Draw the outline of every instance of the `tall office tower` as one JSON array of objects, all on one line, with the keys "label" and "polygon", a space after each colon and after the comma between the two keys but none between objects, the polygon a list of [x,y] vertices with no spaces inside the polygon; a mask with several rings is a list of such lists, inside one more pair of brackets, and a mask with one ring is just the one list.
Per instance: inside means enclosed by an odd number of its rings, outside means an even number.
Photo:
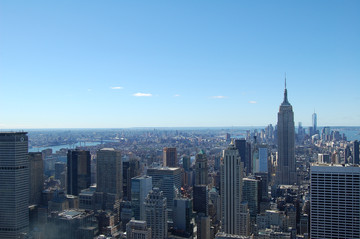
[{"label": "tall office tower", "polygon": [[344,149],[344,162],[345,164],[350,163],[350,159],[352,162],[351,157],[351,152],[350,147],[351,146],[347,145],[346,146]]},{"label": "tall office tower", "polygon": [[67,156],[67,194],[78,196],[81,190],[88,188],[91,184],[91,168],[90,163],[91,157],[89,151],[79,150],[69,150]]},{"label": "tall office tower", "polygon": [[227,233],[240,235],[241,220],[240,216],[241,212],[240,204],[242,200],[242,194],[243,164],[241,161],[238,151],[232,141],[227,149],[223,151],[223,163],[221,166],[221,195],[222,217],[223,231]]},{"label": "tall office tower", "polygon": [[187,198],[178,198],[174,200],[174,228],[178,231],[182,231],[189,234],[190,235],[192,235],[193,231],[193,227],[191,223],[193,213],[192,206],[192,200]]},{"label": "tall office tower", "polygon": [[158,188],[153,188],[153,190],[149,192],[145,200],[145,210],[146,220],[148,225],[151,229],[151,239],[162,239],[167,238],[167,230],[168,232],[167,223],[167,201],[162,191]]},{"label": "tall office tower", "polygon": [[243,192],[242,197],[244,202],[245,200],[248,204],[248,207],[250,215],[252,221],[255,222],[256,218],[256,215],[260,213],[260,203],[262,198],[261,195],[262,191],[261,190],[261,181],[258,179],[254,177],[243,178]]},{"label": "tall office tower", "polygon": [[261,192],[261,201],[266,202],[268,199],[268,190],[269,180],[269,176],[268,172],[259,172],[254,174],[257,180],[259,180],[260,184]]},{"label": "tall office tower", "polygon": [[38,152],[34,153],[29,153],[29,159],[30,165],[29,170],[30,180],[30,198],[29,203],[31,204],[35,204],[39,205],[41,202],[42,193],[44,185],[44,179],[43,172],[44,174],[43,163],[42,154],[41,152]]},{"label": "tall office tower", "polygon": [[200,239],[207,239],[211,238],[210,235],[210,217],[202,213],[198,213],[196,216],[195,220],[197,225],[197,238]]},{"label": "tall office tower", "polygon": [[253,144],[252,151],[252,161],[251,159],[252,167],[252,172],[250,173],[254,174],[255,172],[259,172],[260,165],[259,164],[259,148],[257,143],[256,142]]},{"label": "tall office tower", "polygon": [[314,112],[312,115],[312,123],[313,133],[316,134],[317,132],[317,114]]},{"label": "tall office tower", "polygon": [[247,143],[245,139],[236,139],[235,142],[235,146],[239,153],[240,159],[241,157],[241,162],[243,162],[244,166],[246,169],[246,171],[249,166],[248,167],[247,156]]},{"label": "tall office tower", "polygon": [[259,170],[256,172],[254,173],[261,172],[268,172],[268,150],[267,146],[268,145],[263,144],[259,145]]},{"label": "tall office tower", "polygon": [[60,180],[60,184],[61,188],[65,189],[66,187],[66,163],[62,162],[56,162],[55,165],[55,178],[56,180]]},{"label": "tall office tower", "polygon": [[342,239],[360,238],[360,180],[360,167],[354,166],[348,166],[338,165],[332,166],[328,164],[320,164],[310,166],[310,176],[311,180],[310,191],[310,236],[312,239],[323,238],[344,238]]},{"label": "tall office tower", "polygon": [[121,153],[112,148],[103,148],[97,152],[97,183],[96,194],[98,195],[103,194],[100,196],[96,197],[101,199],[96,201],[98,205],[102,204],[100,209],[113,209],[114,205],[118,200],[122,198],[122,164]]},{"label": "tall office tower", "polygon": [[131,179],[131,194],[132,210],[133,208],[134,218],[137,220],[145,220],[145,210],[144,203],[145,199],[148,194],[152,189],[152,178],[148,176],[138,176]]},{"label": "tall office tower", "polygon": [[129,239],[151,239],[151,228],[148,227],[146,221],[132,220],[130,220],[128,224],[127,222],[126,229],[126,238]]},{"label": "tall office tower", "polygon": [[152,181],[153,187],[156,187],[163,191],[164,197],[166,197],[167,201],[167,206],[169,214],[169,218],[171,221],[172,217],[172,212],[174,203],[174,199],[181,189],[181,169],[179,168],[159,167],[157,168],[149,168],[147,171],[148,176],[152,176]]},{"label": "tall office tower", "polygon": [[207,216],[208,214],[208,201],[209,203],[208,189],[207,185],[195,185],[193,188],[193,208],[194,212],[201,213],[202,213]]},{"label": "tall office tower", "polygon": [[354,164],[359,164],[359,141],[357,140],[356,139],[353,143],[353,160]]},{"label": "tall office tower", "polygon": [[166,167],[176,167],[178,166],[177,157],[177,152],[176,148],[167,148],[167,147],[163,149],[163,166]]},{"label": "tall office tower", "polygon": [[278,163],[276,175],[276,184],[279,185],[283,184],[288,186],[297,182],[297,178],[295,160],[295,138],[294,115],[293,110],[291,104],[288,102],[286,84],[286,80],[285,83],[284,100],[280,106],[278,117],[278,121],[277,125],[278,129]]},{"label": "tall office tower", "polygon": [[308,131],[310,136],[313,136],[314,135],[314,131],[312,126],[310,127],[308,127]]},{"label": "tall office tower", "polygon": [[202,150],[196,155],[195,168],[195,185],[207,185],[208,183],[208,164],[206,155]]},{"label": "tall office tower", "polygon": [[323,140],[328,141],[332,140],[330,139],[331,137],[331,132],[330,127],[325,127],[322,129],[321,138]]},{"label": "tall office tower", "polygon": [[252,157],[252,147],[251,142],[246,142],[246,149],[245,162],[243,166],[244,168],[245,166],[245,170],[246,174],[250,174],[252,171],[252,165],[251,161]]},{"label": "tall office tower", "polygon": [[0,210],[0,238],[6,239],[9,238],[20,238],[20,235],[27,232],[29,228],[29,212],[28,208],[29,204],[29,170],[28,147],[28,138],[26,132],[8,132],[10,133],[1,132],[0,135]]},{"label": "tall office tower", "polygon": [[134,158],[123,158],[123,184],[123,196],[125,200],[131,201],[131,180],[132,178],[140,175],[140,163],[138,159]]},{"label": "tall office tower", "polygon": [[246,202],[241,202],[240,205],[240,214],[238,215],[240,223],[240,232],[239,234],[243,236],[250,236],[250,215],[248,207],[248,203]]},{"label": "tall office tower", "polygon": [[184,156],[183,159],[183,167],[185,171],[189,171],[190,169],[190,157],[188,156]]}]

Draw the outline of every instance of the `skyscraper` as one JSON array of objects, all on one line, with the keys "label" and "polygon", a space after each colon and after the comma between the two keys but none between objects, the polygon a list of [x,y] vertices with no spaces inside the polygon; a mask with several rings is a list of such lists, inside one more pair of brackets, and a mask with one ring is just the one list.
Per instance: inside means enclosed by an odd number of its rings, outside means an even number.
[{"label": "skyscraper", "polygon": [[[251,160],[249,157],[251,154],[251,152],[247,152],[249,149],[249,145],[248,147],[247,143],[245,139],[236,139],[235,142],[235,146],[237,149],[239,153],[240,159],[241,157],[241,162],[243,162],[244,166],[245,169],[246,167],[246,173],[250,173],[251,171]],[[250,147],[251,149],[251,146]]]},{"label": "skyscraper", "polygon": [[191,222],[193,215],[192,204],[192,200],[187,198],[178,198],[174,200],[174,226],[177,230],[185,232],[191,235],[193,232],[193,226]]},{"label": "skyscraper", "polygon": [[236,148],[232,141],[227,149],[223,151],[223,163],[221,166],[221,195],[222,217],[222,221],[223,231],[227,233],[233,234],[240,235],[241,231],[241,208],[242,194],[243,164],[241,161],[238,150]]},{"label": "skyscraper", "polygon": [[202,213],[206,216],[208,216],[208,204],[209,202],[208,189],[207,185],[195,185],[193,188],[193,208],[194,212],[201,213]]},{"label": "skyscraper", "polygon": [[32,152],[34,153],[29,153],[29,158],[30,168],[29,172],[30,178],[30,204],[35,204],[39,205],[41,202],[41,197],[43,189],[44,182],[44,178],[43,174],[44,172],[42,154],[41,152]]},{"label": "skyscraper", "polygon": [[357,140],[356,139],[353,143],[353,163],[355,164],[359,164],[359,141]]},{"label": "skyscraper", "polygon": [[190,161],[191,163],[190,158],[189,156],[184,156],[183,159],[183,167],[185,171],[189,171],[190,169]]},{"label": "skyscraper", "polygon": [[312,115],[312,121],[313,133],[316,134],[317,132],[317,114],[314,112]]},{"label": "skyscraper", "polygon": [[174,203],[174,199],[176,196],[176,194],[180,192],[181,186],[181,172],[180,168],[159,167],[157,168],[150,168],[147,170],[147,174],[152,177],[152,183],[153,187],[156,187],[163,191],[164,197],[166,197],[167,201],[167,206],[169,213],[169,218],[172,219],[172,212]]},{"label": "skyscraper", "polygon": [[286,79],[285,82],[284,99],[280,107],[278,114],[278,121],[277,125],[278,135],[278,162],[276,174],[276,184],[279,185],[283,184],[288,186],[297,182],[297,178],[295,160],[295,136],[294,115],[292,107],[290,103],[288,102],[286,84]]},{"label": "skyscraper", "polygon": [[28,147],[28,138],[26,132],[11,132],[7,133],[3,132],[0,135],[0,214],[0,238],[6,239],[9,238],[19,238],[20,234],[28,232],[29,222],[29,212],[28,208],[29,202],[29,170]]},{"label": "skyscraper", "polygon": [[121,199],[122,195],[122,167],[121,152],[117,151],[112,148],[103,148],[97,152],[97,186],[96,190],[97,194],[102,192],[103,196],[102,203],[102,208],[107,209],[111,209],[117,200]]},{"label": "skyscraper", "polygon": [[207,185],[208,183],[208,168],[206,155],[202,150],[196,155],[195,168],[195,185]]},{"label": "skyscraper", "polygon": [[131,194],[132,210],[133,208],[134,218],[137,220],[145,220],[145,212],[144,203],[145,199],[148,194],[152,189],[152,178],[148,176],[144,175],[146,176],[138,176],[131,179],[132,183],[131,184]]},{"label": "skyscraper", "polygon": [[360,168],[356,166],[350,166],[336,165],[332,166],[328,164],[323,164],[319,165],[312,165],[310,169],[311,184],[310,187],[310,236],[312,239],[323,238],[344,238],[348,239],[355,238],[360,238]]},{"label": "skyscraper", "polygon": [[176,148],[167,148],[167,147],[163,149],[163,166],[170,167],[176,167],[178,166],[177,157],[177,153]]},{"label": "skyscraper", "polygon": [[263,144],[259,145],[259,171],[257,172],[268,172],[268,150],[267,145]]},{"label": "skyscraper", "polygon": [[167,238],[167,214],[166,210],[167,206],[167,201],[162,191],[161,192],[159,188],[155,188],[151,191],[150,191],[145,200],[145,209],[146,221],[148,225],[151,229],[152,239],[160,239]]},{"label": "skyscraper", "polygon": [[79,150],[69,150],[67,156],[67,194],[78,196],[81,190],[88,188],[91,184],[91,168],[90,163],[91,157],[89,151]]},{"label": "skyscraper", "polygon": [[260,180],[254,177],[243,178],[243,195],[242,193],[243,201],[247,201],[251,219],[255,222],[256,216],[260,211],[261,191],[261,184]]},{"label": "skyscraper", "polygon": [[129,158],[127,157],[122,159],[123,175],[122,183],[123,185],[123,198],[126,200],[130,201],[131,199],[131,180],[132,178],[137,176],[140,175],[140,163],[138,159],[134,158]]}]

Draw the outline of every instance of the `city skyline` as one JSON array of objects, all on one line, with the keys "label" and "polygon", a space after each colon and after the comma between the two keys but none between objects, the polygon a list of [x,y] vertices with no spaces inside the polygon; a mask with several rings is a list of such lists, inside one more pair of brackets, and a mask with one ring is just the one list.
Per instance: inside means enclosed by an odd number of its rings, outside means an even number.
[{"label": "city skyline", "polygon": [[[359,1],[333,2],[328,1],[292,3],[286,1],[253,3],[232,1],[223,3],[213,1],[187,2],[144,2],[139,3],[110,1],[106,4],[95,2],[75,2],[65,1],[57,3],[19,1],[21,2],[0,2],[0,129],[60,128],[118,128],[141,127],[219,127],[276,125],[278,105],[282,100],[285,72],[290,101],[294,108],[295,126],[300,122],[305,126],[311,126],[314,109],[320,126],[359,126],[360,114],[352,109],[360,103],[358,94],[360,73],[358,66],[360,62],[360,31],[358,26],[360,5]],[[232,117],[224,116],[231,112]]]}]

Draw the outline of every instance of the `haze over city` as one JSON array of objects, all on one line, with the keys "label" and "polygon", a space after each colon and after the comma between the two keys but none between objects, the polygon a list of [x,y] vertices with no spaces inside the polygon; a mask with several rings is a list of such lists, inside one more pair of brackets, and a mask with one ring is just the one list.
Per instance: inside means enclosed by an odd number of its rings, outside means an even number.
[{"label": "haze over city", "polygon": [[283,95],[285,72],[290,102],[294,108],[296,125],[300,120],[304,125],[311,125],[311,114],[315,111],[318,116],[318,124],[322,126],[358,126],[360,121],[359,106],[360,72],[359,68],[360,58],[360,5],[359,1],[303,1],[299,2],[279,1],[274,2],[212,1],[182,2],[156,1],[63,1],[59,2],[39,1],[1,1],[0,6],[0,129],[52,128],[110,128],[133,127],[170,127],[263,126],[276,123],[276,118]]}]

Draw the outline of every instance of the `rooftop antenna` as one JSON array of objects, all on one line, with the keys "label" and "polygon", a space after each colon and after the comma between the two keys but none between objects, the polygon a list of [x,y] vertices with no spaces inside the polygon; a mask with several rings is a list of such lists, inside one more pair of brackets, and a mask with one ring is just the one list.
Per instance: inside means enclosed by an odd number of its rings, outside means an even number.
[{"label": "rooftop antenna", "polygon": [[285,73],[285,90],[286,88],[286,71]]}]

